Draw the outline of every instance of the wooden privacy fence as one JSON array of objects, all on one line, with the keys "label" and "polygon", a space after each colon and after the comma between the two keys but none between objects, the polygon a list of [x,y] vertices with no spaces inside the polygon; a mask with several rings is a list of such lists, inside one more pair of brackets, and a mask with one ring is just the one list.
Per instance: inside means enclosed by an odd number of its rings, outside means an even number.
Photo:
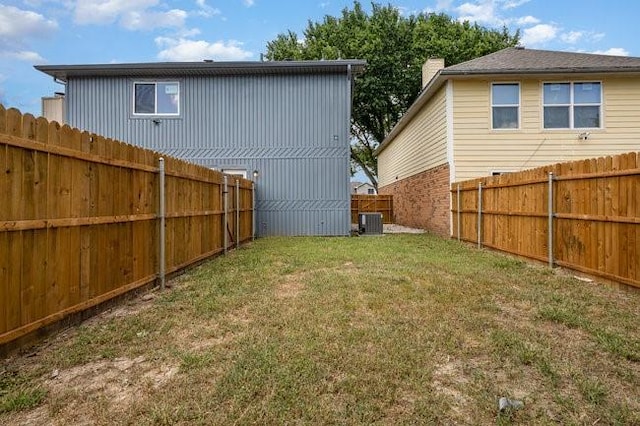
[{"label": "wooden privacy fence", "polygon": [[394,218],[393,215],[393,195],[369,195],[351,194],[351,223],[358,223],[358,217],[359,213],[376,212],[382,213],[383,223],[393,223]]},{"label": "wooden privacy fence", "polygon": [[168,157],[161,160],[161,154],[65,126],[10,109],[6,110],[0,105],[0,276],[0,346],[63,318],[155,281],[164,282],[164,274],[173,272],[251,239],[254,235],[253,206],[254,195],[252,182]]},{"label": "wooden privacy fence", "polygon": [[452,185],[453,237],[488,247],[539,260],[630,285],[640,288],[640,156],[636,152],[616,156],[557,164],[526,171],[467,181]]}]

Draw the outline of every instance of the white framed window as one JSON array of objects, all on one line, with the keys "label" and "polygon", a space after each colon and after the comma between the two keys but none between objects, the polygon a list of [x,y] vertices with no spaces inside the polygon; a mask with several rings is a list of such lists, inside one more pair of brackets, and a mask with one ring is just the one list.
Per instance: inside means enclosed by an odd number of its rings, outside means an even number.
[{"label": "white framed window", "polygon": [[519,129],[520,94],[520,87],[519,83],[492,83],[491,88],[492,125],[492,129]]},{"label": "white framed window", "polygon": [[247,171],[244,169],[222,169],[221,171],[226,174],[231,175],[240,176],[245,179],[247,178]]},{"label": "white framed window", "polygon": [[143,81],[143,82],[133,82],[133,115],[145,115],[150,116],[155,115],[172,116],[176,116],[180,114],[180,84],[176,81]]},{"label": "white framed window", "polygon": [[601,113],[602,99],[602,82],[548,82],[543,84],[543,128],[550,129],[600,128],[602,124]]}]

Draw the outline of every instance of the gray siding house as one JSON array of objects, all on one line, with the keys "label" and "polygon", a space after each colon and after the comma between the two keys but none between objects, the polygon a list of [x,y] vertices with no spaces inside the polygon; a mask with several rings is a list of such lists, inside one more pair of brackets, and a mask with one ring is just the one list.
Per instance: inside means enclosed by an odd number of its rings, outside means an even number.
[{"label": "gray siding house", "polygon": [[205,166],[253,179],[256,171],[257,235],[348,235],[350,231],[350,205],[349,182],[351,94],[354,76],[363,71],[365,62],[356,60],[328,61],[155,63],[88,65],[44,65],[35,67],[65,85],[65,121],[71,126],[158,151]]}]

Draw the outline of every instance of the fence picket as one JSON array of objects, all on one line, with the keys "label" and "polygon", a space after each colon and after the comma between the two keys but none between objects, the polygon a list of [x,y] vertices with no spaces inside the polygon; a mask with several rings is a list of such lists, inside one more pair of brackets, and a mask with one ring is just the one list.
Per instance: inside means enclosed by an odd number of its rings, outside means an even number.
[{"label": "fence picket", "polygon": [[[0,164],[3,168],[0,178],[0,195],[5,202],[0,203],[0,346],[74,313],[156,280],[158,267],[158,191],[157,162],[161,154],[37,118],[0,105]],[[169,273],[223,251],[222,190],[223,177],[221,173],[165,156],[167,162],[167,206],[170,217],[166,223],[168,255],[165,267]],[[237,217],[230,226],[237,244],[249,240],[253,213],[251,182],[243,179],[234,190],[238,200],[233,204]]]},{"label": "fence picket", "polygon": [[383,223],[393,223],[394,218],[393,213],[393,195],[385,195],[379,194],[377,195],[351,194],[351,223],[358,223],[358,217],[359,213],[374,212],[382,213],[383,217]]},{"label": "fence picket", "polygon": [[[640,288],[639,266],[640,220],[640,172],[637,152],[623,155],[563,163],[526,171],[451,184],[452,201],[460,186],[461,240],[477,243],[478,226],[481,222],[477,220],[479,183],[484,182],[482,186],[483,212],[482,227],[483,245],[547,262],[549,244],[553,243],[557,264]],[[557,213],[553,221],[554,237],[549,241],[548,209],[548,186],[544,181],[545,175],[551,170],[558,179],[554,185],[553,204]]]}]

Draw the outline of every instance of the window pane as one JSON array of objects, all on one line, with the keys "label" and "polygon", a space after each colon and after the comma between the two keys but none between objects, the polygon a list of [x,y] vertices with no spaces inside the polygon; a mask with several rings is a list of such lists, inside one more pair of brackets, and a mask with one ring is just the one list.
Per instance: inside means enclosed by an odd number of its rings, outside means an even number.
[{"label": "window pane", "polygon": [[544,107],[544,128],[569,128],[569,106],[565,107]]},{"label": "window pane", "polygon": [[596,128],[600,127],[600,106],[575,106],[574,109],[574,128]]},{"label": "window pane", "polygon": [[493,129],[518,129],[518,107],[493,107]]},{"label": "window pane", "polygon": [[179,114],[179,87],[178,83],[157,83],[157,100],[158,104],[157,109],[158,114]]},{"label": "window pane", "polygon": [[155,112],[155,84],[135,84],[135,102],[134,113],[143,114],[147,113],[152,114]]},{"label": "window pane", "polygon": [[570,104],[570,83],[544,83],[544,104]]},{"label": "window pane", "polygon": [[578,104],[583,103],[594,103],[599,104],[601,101],[601,87],[600,83],[588,83],[574,83],[574,103]]},{"label": "window pane", "polygon": [[516,84],[492,84],[492,95],[493,105],[519,105],[519,86]]}]

